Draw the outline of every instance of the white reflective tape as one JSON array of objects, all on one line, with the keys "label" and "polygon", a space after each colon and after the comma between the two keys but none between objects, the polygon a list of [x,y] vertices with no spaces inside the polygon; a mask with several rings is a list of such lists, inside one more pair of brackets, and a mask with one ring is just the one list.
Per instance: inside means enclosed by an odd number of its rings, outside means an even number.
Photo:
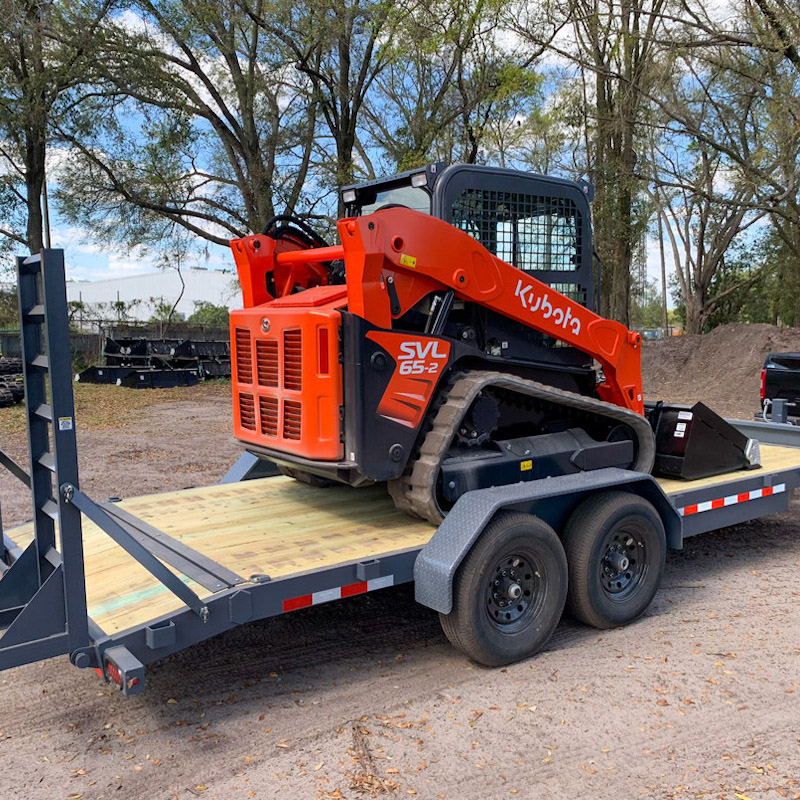
[{"label": "white reflective tape", "polygon": [[[746,498],[740,499],[740,495],[732,495],[722,498],[723,504],[726,507],[750,500],[759,499],[784,492],[786,491],[786,484],[778,484],[769,491],[770,487],[760,489],[752,490],[746,493]],[[712,510],[714,501],[707,501],[697,504],[696,513]],[[677,509],[679,515],[684,517],[685,507]]]},{"label": "white reflective tape", "polygon": [[370,580],[368,580],[367,585],[368,591],[384,588],[394,585],[394,575],[388,575]]},{"label": "white reflective tape", "polygon": [[312,603],[314,605],[331,601],[341,599],[341,587],[337,587],[332,589],[316,592],[312,594]]}]

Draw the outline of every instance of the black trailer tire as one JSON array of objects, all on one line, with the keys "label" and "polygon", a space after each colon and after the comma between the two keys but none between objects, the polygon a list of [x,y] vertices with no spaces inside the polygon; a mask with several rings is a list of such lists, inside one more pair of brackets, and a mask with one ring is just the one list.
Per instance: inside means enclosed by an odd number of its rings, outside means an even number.
[{"label": "black trailer tire", "polygon": [[544,646],[561,617],[567,594],[567,560],[561,543],[551,527],[535,516],[516,512],[501,512],[489,523],[460,566],[454,580],[452,611],[440,616],[441,626],[450,642],[476,662],[488,666],[502,666],[533,655]]},{"label": "black trailer tire", "polygon": [[569,567],[569,585],[566,608],[579,620],[594,627],[606,629],[622,626],[641,616],[652,601],[662,578],[666,555],[666,535],[661,517],[651,504],[638,496],[623,492],[607,492],[590,497],[575,510],[567,522],[562,537]]}]

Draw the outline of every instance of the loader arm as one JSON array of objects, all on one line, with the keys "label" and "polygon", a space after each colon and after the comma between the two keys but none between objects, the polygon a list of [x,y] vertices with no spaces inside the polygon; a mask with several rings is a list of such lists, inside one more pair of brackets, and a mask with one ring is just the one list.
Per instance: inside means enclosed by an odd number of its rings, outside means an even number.
[{"label": "loader arm", "polygon": [[[587,353],[602,365],[604,379],[596,388],[601,399],[642,414],[641,336],[616,321],[605,319],[545,284],[491,254],[482,244],[449,223],[407,208],[393,207],[360,217],[340,220],[338,226],[342,246],[274,253],[267,241],[254,246],[254,240],[263,240],[267,237],[249,237],[232,243],[238,262],[249,262],[247,274],[250,284],[264,286],[263,271],[345,258],[348,310],[384,330],[430,292],[452,289],[457,298],[483,306]],[[246,298],[260,299],[258,290],[249,292],[243,283]],[[253,274],[256,261],[260,266]]]}]

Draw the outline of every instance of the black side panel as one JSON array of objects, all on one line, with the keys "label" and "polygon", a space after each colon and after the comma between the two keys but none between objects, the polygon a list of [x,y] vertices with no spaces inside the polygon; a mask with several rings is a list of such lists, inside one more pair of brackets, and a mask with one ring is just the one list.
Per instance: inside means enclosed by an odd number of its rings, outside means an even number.
[{"label": "black side panel", "polygon": [[[387,419],[376,412],[397,364],[378,344],[367,338],[367,333],[378,329],[357,316],[342,311],[344,346],[345,458],[357,460],[359,473],[376,481],[382,481],[400,477],[410,456],[419,432],[417,428],[410,428]],[[442,375],[447,375],[454,356],[454,347],[447,365],[442,370]]]}]

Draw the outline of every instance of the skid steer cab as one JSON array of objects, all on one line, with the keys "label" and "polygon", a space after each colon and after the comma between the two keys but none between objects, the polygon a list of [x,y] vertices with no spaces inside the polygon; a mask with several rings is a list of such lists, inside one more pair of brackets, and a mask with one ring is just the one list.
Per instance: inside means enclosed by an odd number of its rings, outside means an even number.
[{"label": "skid steer cab", "polygon": [[465,491],[611,467],[650,472],[656,456],[653,429],[644,415],[640,361],[641,335],[596,314],[589,183],[471,165],[434,166],[342,189],[346,217],[337,222],[339,244],[329,245],[299,218],[275,217],[262,234],[232,241],[245,306],[231,314],[235,435],[248,451],[277,463],[285,474],[315,485],[386,483],[398,509],[437,524]]}]

